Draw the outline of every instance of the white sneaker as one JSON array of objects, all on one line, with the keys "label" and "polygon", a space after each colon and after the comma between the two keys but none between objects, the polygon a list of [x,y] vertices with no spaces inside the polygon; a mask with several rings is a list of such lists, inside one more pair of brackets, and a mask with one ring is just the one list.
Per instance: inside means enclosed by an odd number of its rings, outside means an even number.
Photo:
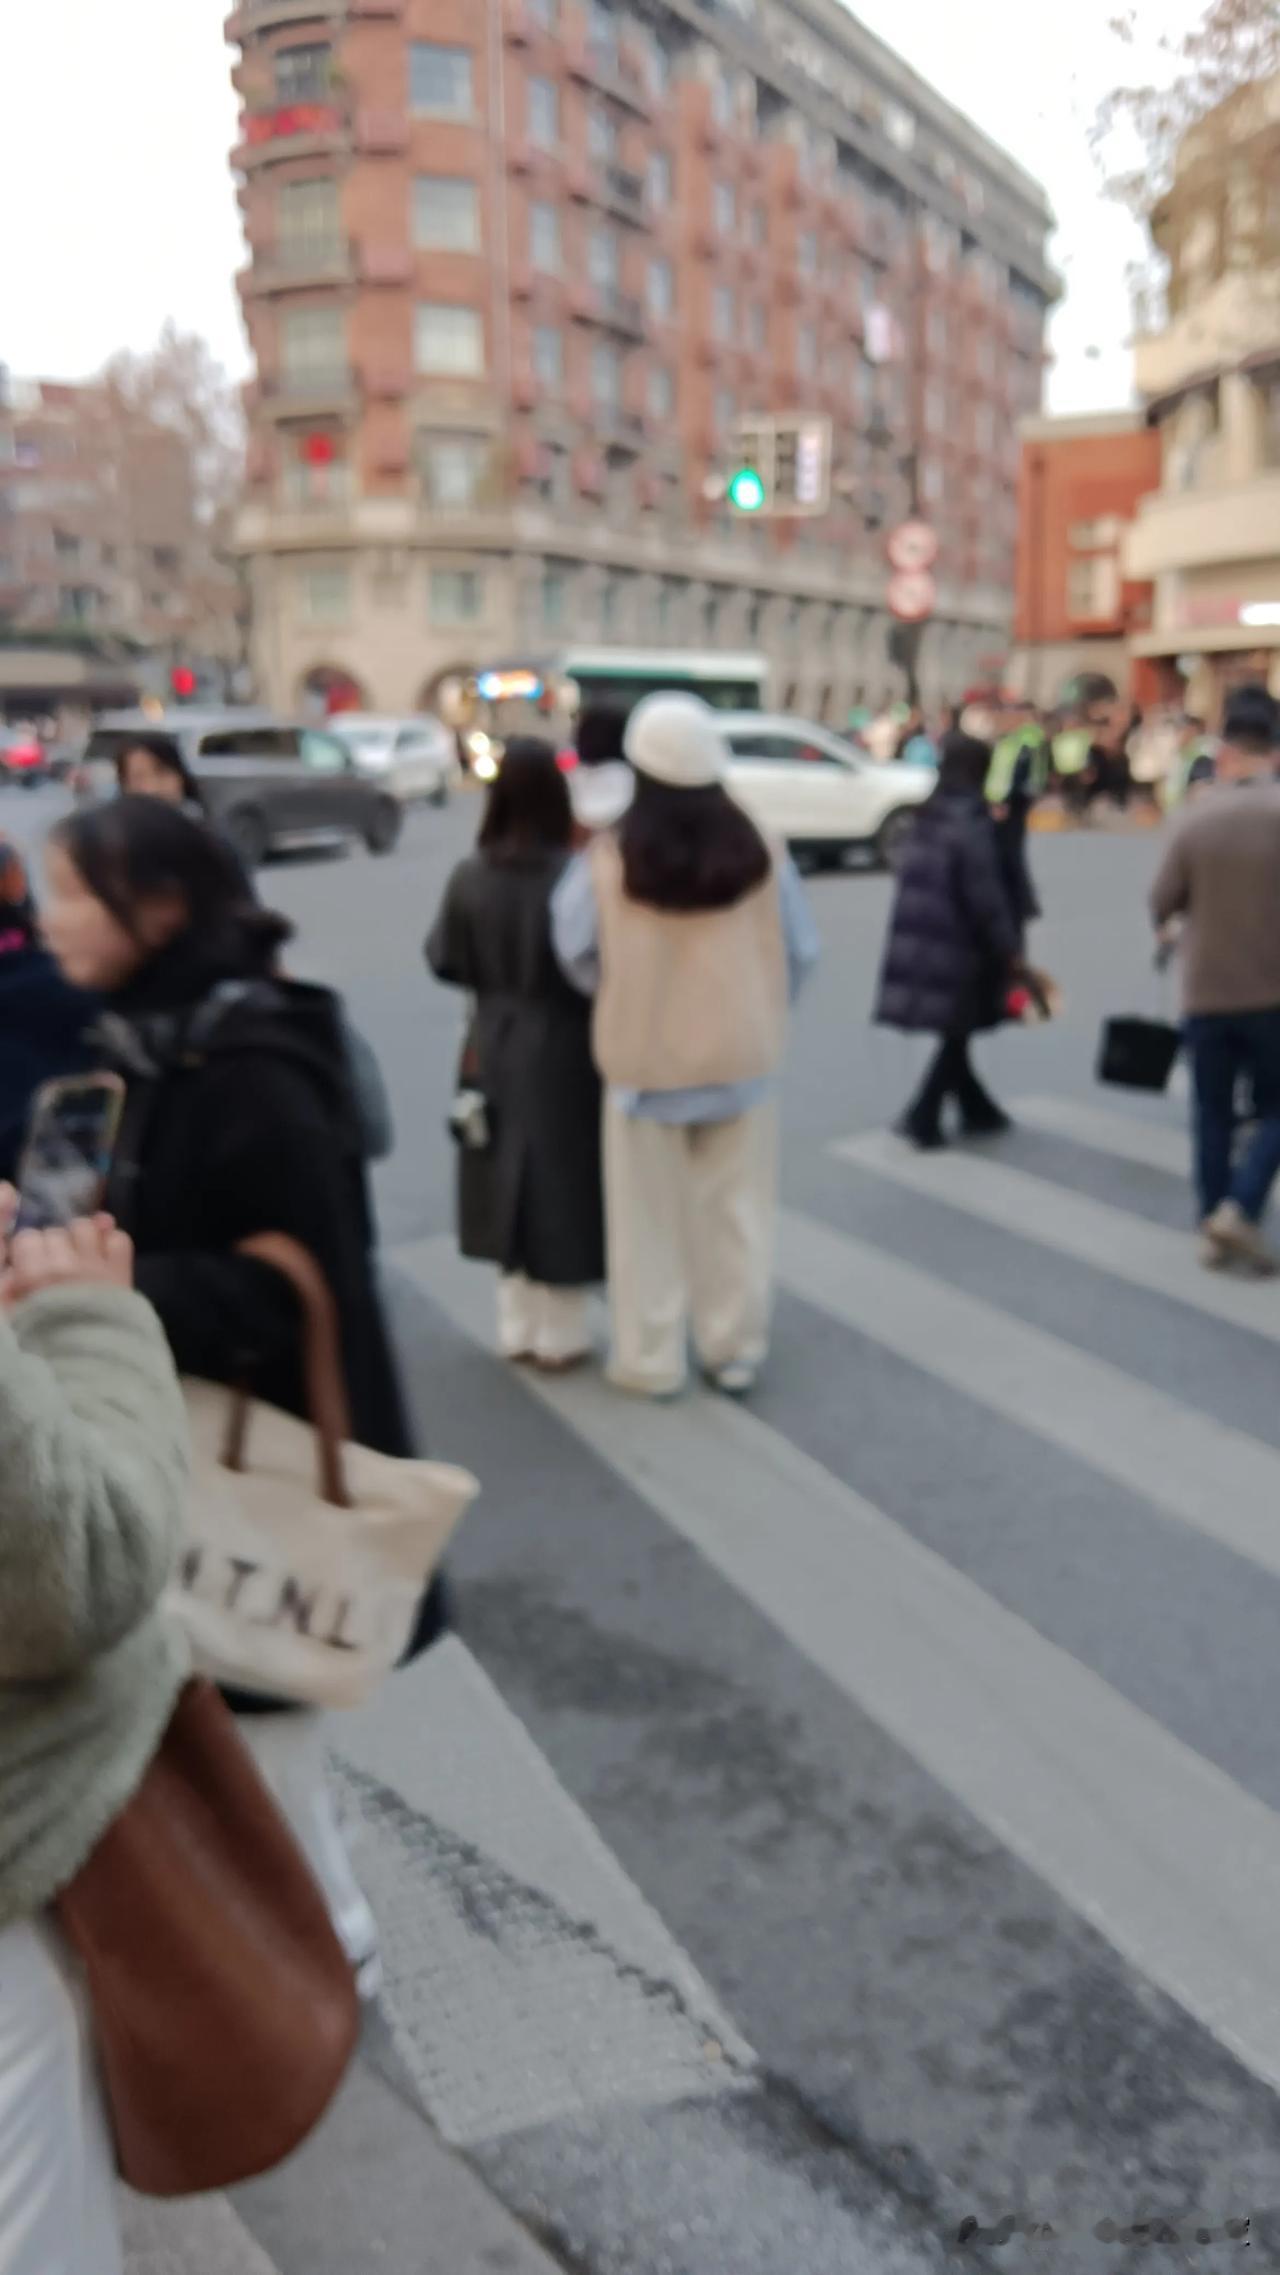
[{"label": "white sneaker", "polygon": [[1245,1216],[1238,1203],[1227,1199],[1204,1221],[1205,1262],[1216,1267],[1232,1262],[1242,1262],[1255,1276],[1270,1277],[1280,1273],[1280,1261],[1267,1244],[1259,1227]]},{"label": "white sneaker", "polygon": [[758,1379],[758,1369],[747,1361],[732,1362],[711,1372],[709,1378],[713,1386],[723,1394],[733,1398],[746,1398],[754,1389]]}]

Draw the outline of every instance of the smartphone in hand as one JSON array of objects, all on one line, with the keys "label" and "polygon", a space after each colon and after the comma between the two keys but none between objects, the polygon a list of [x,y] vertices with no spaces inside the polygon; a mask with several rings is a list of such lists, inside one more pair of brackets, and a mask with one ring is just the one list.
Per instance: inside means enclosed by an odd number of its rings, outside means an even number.
[{"label": "smartphone in hand", "polygon": [[101,1207],[124,1104],[125,1088],[122,1078],[109,1072],[55,1080],[37,1091],[19,1169],[17,1213],[13,1231],[46,1230],[93,1216]]}]

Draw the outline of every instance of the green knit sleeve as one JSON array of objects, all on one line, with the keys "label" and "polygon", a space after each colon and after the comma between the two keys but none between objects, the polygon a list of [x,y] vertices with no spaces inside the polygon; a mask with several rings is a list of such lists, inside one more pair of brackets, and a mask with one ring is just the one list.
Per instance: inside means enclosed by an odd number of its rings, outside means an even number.
[{"label": "green knit sleeve", "polygon": [[135,1293],[92,1285],[47,1290],[0,1318],[0,1682],[63,1678],[123,1641],[154,1608],[168,1579],[183,1526],[188,1449],[182,1398],[162,1330],[151,1308]]}]

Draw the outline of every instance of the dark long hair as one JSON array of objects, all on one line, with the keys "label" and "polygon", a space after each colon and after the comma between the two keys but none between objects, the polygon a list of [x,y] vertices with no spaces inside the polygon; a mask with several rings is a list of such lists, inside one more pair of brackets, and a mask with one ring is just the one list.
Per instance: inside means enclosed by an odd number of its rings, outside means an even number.
[{"label": "dark long hair", "polygon": [[568,850],[573,835],[573,815],[569,792],[551,743],[537,737],[514,737],[507,744],[499,773],[490,787],[477,845],[490,861],[499,865],[516,864],[534,854]]},{"label": "dark long hair", "polygon": [[119,749],[115,763],[117,782],[122,792],[126,792],[124,772],[126,757],[135,750],[144,750],[159,767],[180,781],[185,799],[198,806],[200,802],[198,787],[175,740],[163,734],[147,732],[129,736]]},{"label": "dark long hair", "polygon": [[634,798],[619,830],[625,889],[629,898],[666,911],[688,913],[726,909],[735,905],[763,882],[770,869],[770,853],[754,822],[719,783],[697,788],[675,788],[637,771]]},{"label": "dark long hair", "polygon": [[90,892],[106,907],[124,931],[137,941],[141,911],[150,903],[175,897],[186,912],[179,938],[192,944],[202,969],[212,975],[241,978],[265,976],[294,929],[286,917],[258,906],[249,893],[243,869],[234,853],[215,832],[180,809],[154,797],[127,794],[71,815],[54,828],[50,838],[65,854]]},{"label": "dark long hair", "polygon": [[991,746],[978,738],[956,730],[943,735],[939,747],[939,766],[937,783],[931,799],[957,792],[981,793],[984,789],[991,762]]}]

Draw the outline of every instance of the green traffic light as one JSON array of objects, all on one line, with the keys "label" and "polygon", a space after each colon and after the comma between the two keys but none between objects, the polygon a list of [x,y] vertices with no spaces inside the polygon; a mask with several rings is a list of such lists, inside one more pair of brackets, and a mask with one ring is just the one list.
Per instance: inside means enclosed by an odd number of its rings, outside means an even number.
[{"label": "green traffic light", "polygon": [[728,502],[739,512],[749,514],[759,512],[765,504],[765,487],[759,472],[753,466],[744,466],[735,471],[727,485]]}]

